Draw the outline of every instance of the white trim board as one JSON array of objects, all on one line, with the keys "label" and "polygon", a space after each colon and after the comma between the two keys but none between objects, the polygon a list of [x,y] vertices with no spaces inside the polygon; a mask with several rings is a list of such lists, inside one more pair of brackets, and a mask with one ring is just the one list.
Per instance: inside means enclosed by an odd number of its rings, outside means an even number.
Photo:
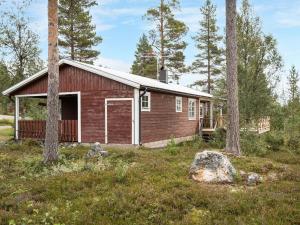
[{"label": "white trim board", "polygon": [[108,144],[108,112],[107,108],[109,100],[110,101],[131,101],[132,121],[132,128],[131,126],[132,132],[132,144],[136,143],[135,142],[135,109],[134,98],[106,98],[105,101],[105,144]]}]

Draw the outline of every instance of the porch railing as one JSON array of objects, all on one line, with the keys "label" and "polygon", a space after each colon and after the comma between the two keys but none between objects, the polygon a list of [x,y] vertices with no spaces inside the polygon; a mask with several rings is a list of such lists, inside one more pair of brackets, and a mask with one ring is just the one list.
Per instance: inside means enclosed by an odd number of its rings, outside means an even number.
[{"label": "porch railing", "polygon": [[225,123],[224,116],[219,116],[212,119],[207,117],[201,119],[202,129],[212,129],[223,128],[225,127]]},{"label": "porch railing", "polygon": [[[46,122],[45,120],[19,120],[18,123],[18,135],[19,139],[25,139],[27,138],[39,140],[45,140]],[[59,123],[58,127],[59,135],[59,141],[62,142],[77,142],[78,140],[78,135],[77,120],[60,120]]]}]

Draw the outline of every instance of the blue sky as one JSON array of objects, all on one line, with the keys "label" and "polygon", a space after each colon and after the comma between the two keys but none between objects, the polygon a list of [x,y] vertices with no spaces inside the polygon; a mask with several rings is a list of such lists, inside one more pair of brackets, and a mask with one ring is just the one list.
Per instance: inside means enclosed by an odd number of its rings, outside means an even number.
[{"label": "blue sky", "polygon": [[[101,51],[101,55],[97,63],[128,72],[134,58],[134,54],[138,40],[142,33],[147,32],[150,26],[147,21],[142,18],[148,8],[158,5],[159,0],[98,0],[99,5],[92,9],[93,21],[96,25],[97,29],[97,33],[101,35],[103,39],[103,43],[96,47]],[[254,7],[255,13],[261,17],[264,32],[272,34],[277,40],[279,50],[284,60],[285,66],[282,76],[283,85],[287,71],[293,63],[300,70],[300,62],[299,58],[300,52],[299,42],[300,38],[300,0],[249,0]],[[190,27],[189,32],[185,38],[189,45],[185,51],[187,64],[191,63],[196,52],[191,36],[193,36],[198,27],[199,16],[199,9],[204,0],[181,0],[181,11],[176,12],[176,17],[184,21]],[[40,46],[42,50],[42,59],[47,59],[47,0],[32,0],[32,4],[28,10],[28,15],[32,22],[32,26],[36,32],[40,35],[41,41]],[[225,23],[225,10],[224,6],[225,0],[215,0],[213,1],[217,6],[217,18],[221,33],[223,32]],[[186,85],[192,82],[195,76],[190,75],[182,76],[181,83]]]}]

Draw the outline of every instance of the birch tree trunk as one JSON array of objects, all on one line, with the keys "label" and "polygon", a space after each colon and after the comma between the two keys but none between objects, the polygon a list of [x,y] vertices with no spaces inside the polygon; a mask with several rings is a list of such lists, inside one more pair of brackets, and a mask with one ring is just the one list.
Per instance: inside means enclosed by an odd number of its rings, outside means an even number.
[{"label": "birch tree trunk", "polygon": [[44,155],[44,163],[48,164],[54,162],[58,160],[58,130],[59,108],[59,67],[58,63],[59,59],[58,52],[58,9],[57,0],[48,0],[48,85],[47,108],[47,112],[46,133]]},{"label": "birch tree trunk", "polygon": [[237,68],[237,49],[236,26],[236,0],[226,0],[226,46],[227,68],[227,83],[228,105],[228,122],[226,140],[226,146],[225,150],[236,155],[240,155],[240,141],[239,118],[238,93]]}]

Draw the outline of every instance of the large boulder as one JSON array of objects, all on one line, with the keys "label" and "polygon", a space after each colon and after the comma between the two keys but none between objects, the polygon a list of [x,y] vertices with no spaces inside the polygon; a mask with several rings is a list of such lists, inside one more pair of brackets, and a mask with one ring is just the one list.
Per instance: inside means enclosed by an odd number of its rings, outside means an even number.
[{"label": "large boulder", "polygon": [[226,156],[218,152],[205,150],[205,151],[197,153],[190,169],[190,177],[194,180],[199,182],[216,183],[232,183],[236,174],[236,170],[235,169],[229,160]]}]

